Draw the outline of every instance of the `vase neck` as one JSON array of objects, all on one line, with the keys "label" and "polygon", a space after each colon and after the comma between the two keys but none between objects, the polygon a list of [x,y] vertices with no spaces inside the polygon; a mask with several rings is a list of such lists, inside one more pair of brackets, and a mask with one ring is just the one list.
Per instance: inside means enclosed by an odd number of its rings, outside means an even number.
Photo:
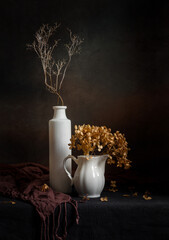
[{"label": "vase neck", "polygon": [[64,106],[53,106],[54,111],[54,115],[53,118],[60,119],[67,119],[66,112],[66,108],[68,107]]}]

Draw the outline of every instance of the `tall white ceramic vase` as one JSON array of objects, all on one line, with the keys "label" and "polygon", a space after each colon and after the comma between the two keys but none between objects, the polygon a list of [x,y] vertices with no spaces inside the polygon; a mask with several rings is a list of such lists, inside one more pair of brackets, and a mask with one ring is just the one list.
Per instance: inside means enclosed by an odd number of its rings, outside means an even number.
[{"label": "tall white ceramic vase", "polygon": [[[49,122],[49,173],[50,185],[54,190],[58,192],[69,193],[71,192],[71,181],[64,170],[63,163],[64,159],[67,155],[71,154],[71,150],[69,148],[68,144],[70,143],[71,133],[71,122],[66,116],[66,106],[55,106],[53,107],[54,111],[54,115],[53,117]],[[66,166],[70,171],[71,173],[71,160],[66,162],[67,166]]]}]

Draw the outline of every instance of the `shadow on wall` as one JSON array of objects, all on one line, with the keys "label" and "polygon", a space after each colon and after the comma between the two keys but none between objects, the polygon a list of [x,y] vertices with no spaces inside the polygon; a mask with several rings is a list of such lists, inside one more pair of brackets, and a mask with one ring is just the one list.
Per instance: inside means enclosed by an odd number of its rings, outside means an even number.
[{"label": "shadow on wall", "polygon": [[35,162],[40,163],[46,165],[48,165],[48,135],[41,131],[25,131],[17,129],[16,131],[20,131],[19,135],[14,130],[6,132],[2,135],[1,136],[0,144],[1,148],[1,163],[10,163],[31,162]]}]

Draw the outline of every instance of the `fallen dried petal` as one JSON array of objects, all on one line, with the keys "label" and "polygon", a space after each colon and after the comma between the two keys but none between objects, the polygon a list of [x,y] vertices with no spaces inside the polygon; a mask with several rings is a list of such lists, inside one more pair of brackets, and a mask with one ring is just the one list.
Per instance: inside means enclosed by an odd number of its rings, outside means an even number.
[{"label": "fallen dried petal", "polygon": [[107,195],[106,197],[102,197],[101,196],[100,201],[105,202],[106,201],[107,203],[108,200]]},{"label": "fallen dried petal", "polygon": [[85,201],[91,199],[87,197],[88,196],[83,196],[82,200]]},{"label": "fallen dried petal", "polygon": [[117,192],[119,190],[116,188],[112,188],[108,190],[112,192]]},{"label": "fallen dried petal", "polygon": [[116,187],[116,181],[111,181],[111,187]]},{"label": "fallen dried petal", "polygon": [[131,196],[136,197],[138,196],[138,192],[134,192],[136,193],[132,193],[134,194]]},{"label": "fallen dried petal", "polygon": [[143,195],[143,198],[146,200],[151,200],[152,198],[152,197],[145,195]]},{"label": "fallen dried petal", "polygon": [[150,192],[148,191],[146,191],[143,196],[144,199],[147,200],[151,200],[153,198],[150,196]]},{"label": "fallen dried petal", "polygon": [[124,197],[130,197],[130,194],[123,194]]},{"label": "fallen dried petal", "polygon": [[41,191],[44,192],[46,192],[49,188],[50,187],[46,184],[45,183],[42,187]]},{"label": "fallen dried petal", "polygon": [[1,201],[0,203],[6,204],[10,204],[8,203],[12,204],[16,204],[16,202],[14,201]]}]

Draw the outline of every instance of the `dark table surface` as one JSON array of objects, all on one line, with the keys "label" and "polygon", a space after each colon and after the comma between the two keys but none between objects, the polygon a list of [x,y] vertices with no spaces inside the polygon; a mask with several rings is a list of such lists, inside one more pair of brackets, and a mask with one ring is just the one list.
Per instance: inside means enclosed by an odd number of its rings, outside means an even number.
[{"label": "dark table surface", "polygon": [[[81,198],[73,197],[74,199],[78,200],[78,209],[80,217],[79,223],[77,226],[74,220],[75,215],[71,206],[69,204],[67,209],[68,215],[68,224],[67,228],[68,232],[67,240],[106,240],[169,240],[169,196],[152,195],[152,200],[145,200],[141,192],[136,198],[130,194],[130,196],[123,196],[126,192],[103,192],[102,197],[107,196],[108,201],[103,202],[99,199],[101,198],[91,199],[81,203]],[[0,240],[36,240],[40,239],[40,219],[34,208],[31,204],[21,201],[0,196]],[[14,205],[9,201],[15,201]],[[57,210],[55,214],[57,215]],[[62,229],[60,231],[61,234]]]}]

